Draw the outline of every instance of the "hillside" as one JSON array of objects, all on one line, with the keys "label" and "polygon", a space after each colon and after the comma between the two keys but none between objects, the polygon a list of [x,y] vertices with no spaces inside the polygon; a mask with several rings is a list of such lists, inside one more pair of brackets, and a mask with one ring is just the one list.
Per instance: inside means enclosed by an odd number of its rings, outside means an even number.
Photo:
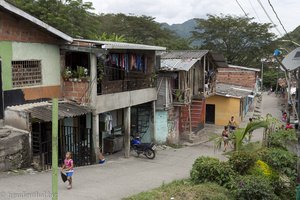
[{"label": "hillside", "polygon": [[194,31],[194,29],[197,24],[197,23],[196,19],[191,19],[181,24],[174,24],[170,25],[166,23],[162,23],[161,25],[163,29],[168,29],[175,32],[177,35],[183,38],[187,39],[191,37],[192,36],[191,31]]}]

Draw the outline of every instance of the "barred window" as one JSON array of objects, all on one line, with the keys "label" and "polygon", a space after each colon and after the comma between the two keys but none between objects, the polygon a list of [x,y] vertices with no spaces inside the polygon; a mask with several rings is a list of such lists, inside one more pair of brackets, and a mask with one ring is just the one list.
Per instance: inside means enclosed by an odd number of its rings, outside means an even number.
[{"label": "barred window", "polygon": [[12,75],[13,87],[21,87],[38,85],[42,84],[41,62],[40,60],[28,60],[26,61],[12,61]]}]

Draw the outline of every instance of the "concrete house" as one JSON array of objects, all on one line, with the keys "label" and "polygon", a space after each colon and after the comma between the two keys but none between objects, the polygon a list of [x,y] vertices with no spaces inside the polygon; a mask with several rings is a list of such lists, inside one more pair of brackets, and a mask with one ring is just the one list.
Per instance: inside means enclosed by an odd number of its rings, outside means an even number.
[{"label": "concrete house", "polygon": [[[0,1],[0,36],[1,80],[0,116],[7,127],[12,127],[22,130],[18,147],[6,147],[0,151],[0,169],[8,169],[19,167],[13,165],[13,159],[7,161],[7,153],[12,151],[23,152],[20,156],[24,161],[22,166],[27,166],[32,163],[41,166],[45,169],[51,167],[51,98],[59,98],[59,159],[61,161],[66,151],[72,151],[76,166],[94,164],[100,147],[104,153],[112,153],[125,149],[125,156],[129,156],[131,133],[140,133],[145,141],[151,141],[155,139],[155,106],[154,102],[157,98],[155,80],[156,50],[166,50],[162,47],[124,43],[94,41],[78,39],[74,39],[19,9],[3,1]],[[1,138],[0,143],[9,143],[15,138]]]},{"label": "concrete house", "polygon": [[180,139],[188,139],[192,133],[195,133],[203,128],[205,123],[206,103],[206,98],[215,94],[216,84],[216,75],[218,67],[226,67],[227,65],[223,56],[224,55],[213,53],[207,50],[197,50],[193,51],[169,51],[161,54],[161,58],[157,88],[158,88],[158,99],[156,105],[156,128],[157,138],[159,142],[178,143]]},{"label": "concrete house", "polygon": [[[59,104],[59,124],[60,128],[59,149],[59,158],[62,159],[66,151],[72,151],[74,154],[74,158],[79,165],[91,164],[91,156],[87,152],[91,151],[91,109],[83,105],[77,103],[71,102],[72,98],[64,95],[64,89],[61,84],[61,47],[73,41],[71,37],[4,1],[0,1],[0,14],[1,18],[0,25],[1,26],[0,33],[1,80],[0,116],[6,126],[13,127],[23,131],[22,141],[16,142],[22,144],[21,149],[24,153],[23,157],[26,164],[34,163],[45,168],[51,166],[51,104],[50,100],[55,97],[60,99]],[[4,169],[13,168],[12,161],[4,159]],[[4,151],[13,153],[17,146],[7,146]],[[14,134],[10,134],[6,139],[9,145],[11,140],[17,141],[15,138],[9,138]]]},{"label": "concrete house", "polygon": [[253,103],[255,100],[255,96],[258,91],[260,87],[259,77],[260,69],[246,67],[233,65],[228,65],[227,68],[218,68],[217,78],[216,95],[211,97],[207,98],[206,105],[206,123],[218,125],[227,125],[231,117],[234,116],[238,124],[245,116],[249,110],[253,110]]},{"label": "concrete house", "polygon": [[[112,153],[123,150],[125,151],[125,156],[128,157],[130,148],[130,135],[138,134],[142,136],[142,141],[148,142],[156,140],[155,125],[155,102],[157,98],[157,94],[155,86],[156,51],[161,51],[167,48],[161,47],[137,44],[114,42],[74,39],[73,43],[66,45],[62,48],[61,58],[64,66],[72,68],[81,65],[87,66],[90,72],[90,82],[86,87],[90,89],[87,102],[92,107],[93,111],[92,123],[93,125],[93,140],[95,155],[101,148],[103,153]],[[84,96],[85,91],[74,91],[81,87],[75,86],[82,83],[75,83],[68,80],[64,80],[65,96],[80,93],[79,97]],[[75,102],[83,99],[75,98]]]}]

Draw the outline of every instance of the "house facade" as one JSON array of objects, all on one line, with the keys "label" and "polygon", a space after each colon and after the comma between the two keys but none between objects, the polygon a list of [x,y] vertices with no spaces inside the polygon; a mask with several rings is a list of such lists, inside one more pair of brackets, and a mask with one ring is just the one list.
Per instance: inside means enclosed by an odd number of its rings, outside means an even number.
[{"label": "house facade", "polygon": [[51,98],[59,98],[59,162],[63,159],[64,153],[71,150],[76,166],[94,164],[100,149],[105,153],[113,153],[121,150],[125,151],[125,156],[129,157],[130,145],[130,134],[141,134],[144,141],[153,141],[155,137],[155,106],[154,102],[157,98],[155,80],[156,50],[166,50],[162,47],[126,43],[91,41],[90,40],[74,39],[4,1],[0,1],[1,31],[0,29],[1,87],[0,116],[6,126],[14,127],[27,133],[23,143],[28,145],[28,159],[32,164],[40,166],[44,169],[51,167],[51,145],[52,123],[51,113],[52,107]]},{"label": "house facade", "polygon": [[215,94],[216,74],[218,67],[226,67],[224,56],[204,50],[193,51],[169,51],[161,54],[160,60],[161,58],[157,87],[158,99],[156,105],[156,132],[158,136],[158,142],[177,143],[182,139],[186,139],[190,137],[190,135],[202,129],[205,123],[205,112],[206,98]]},{"label": "house facade", "polygon": [[216,95],[208,98],[206,102],[207,103],[206,108],[206,123],[218,125],[227,125],[231,117],[234,116],[238,124],[243,120],[245,116],[249,111],[253,110],[253,102],[255,101],[255,97],[260,88],[260,81],[259,77],[260,73],[260,69],[240,66],[234,65],[229,65],[225,68],[219,68],[217,75],[217,84]]}]

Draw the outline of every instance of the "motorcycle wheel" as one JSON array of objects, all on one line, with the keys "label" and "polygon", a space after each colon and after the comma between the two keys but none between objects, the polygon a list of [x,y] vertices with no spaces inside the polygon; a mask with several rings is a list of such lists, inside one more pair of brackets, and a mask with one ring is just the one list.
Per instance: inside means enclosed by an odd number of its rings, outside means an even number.
[{"label": "motorcycle wheel", "polygon": [[155,151],[151,149],[146,149],[144,155],[149,159],[154,159],[155,157]]}]

